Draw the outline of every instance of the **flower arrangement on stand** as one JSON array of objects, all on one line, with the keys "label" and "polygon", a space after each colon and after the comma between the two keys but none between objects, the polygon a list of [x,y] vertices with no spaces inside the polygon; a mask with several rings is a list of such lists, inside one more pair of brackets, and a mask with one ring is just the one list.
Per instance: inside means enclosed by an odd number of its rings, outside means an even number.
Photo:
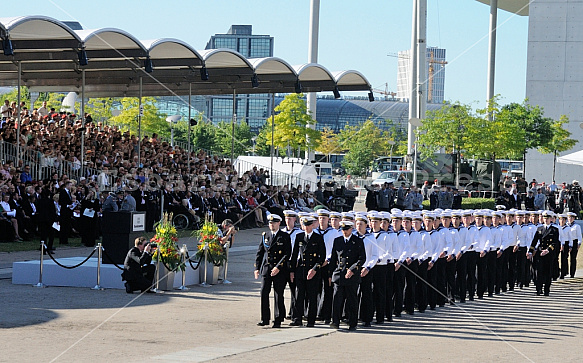
[{"label": "flower arrangement on stand", "polygon": [[198,242],[196,256],[200,262],[204,259],[205,252],[204,249],[208,243],[208,260],[218,266],[221,266],[226,259],[225,251],[220,239],[218,225],[210,220],[206,220],[199,230],[193,232],[194,236],[198,238]]},{"label": "flower arrangement on stand", "polygon": [[177,232],[176,228],[172,225],[172,214],[165,214],[163,220],[156,225],[155,233],[154,237],[149,241],[152,243],[156,243],[157,247],[154,252],[152,259],[158,262],[160,258],[164,265],[165,264],[170,271],[175,271],[179,269],[184,272],[184,264],[181,264],[181,259],[180,250],[177,243],[178,241]]}]

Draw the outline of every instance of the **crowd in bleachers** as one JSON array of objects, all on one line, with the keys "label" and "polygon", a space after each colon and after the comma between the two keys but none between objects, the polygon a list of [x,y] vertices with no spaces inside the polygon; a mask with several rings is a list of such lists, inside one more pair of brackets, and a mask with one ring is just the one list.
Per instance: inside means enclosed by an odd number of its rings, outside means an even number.
[{"label": "crowd in bleachers", "polygon": [[[192,222],[190,226],[195,228],[198,221],[209,217],[218,223],[227,218],[237,221],[240,228],[251,228],[264,225],[267,212],[283,215],[284,208],[310,212],[317,203],[319,190],[311,193],[309,185],[289,188],[269,185],[269,174],[267,170],[255,168],[239,175],[229,160],[198,150],[190,153],[179,147],[173,147],[155,134],[143,136],[139,144],[137,137],[116,127],[93,121],[90,115],[85,115],[85,126],[77,115],[49,110],[44,106],[30,112],[22,105],[20,141],[21,150],[20,164],[16,165],[16,155],[4,153],[1,167],[0,184],[2,200],[0,215],[3,240],[20,240],[38,237],[48,242],[49,251],[53,249],[53,240],[57,234],[61,244],[66,244],[70,235],[80,234],[85,245],[92,246],[100,234],[100,213],[108,197],[120,208],[128,197],[135,199],[135,210],[146,212],[147,230],[151,230],[163,211],[187,215]],[[2,123],[0,127],[0,142],[12,145],[17,143],[16,103],[6,101],[2,109]],[[60,167],[64,162],[74,166],[67,173]],[[85,158],[80,157],[83,131]],[[125,190],[130,191],[125,195],[116,193]]]}]

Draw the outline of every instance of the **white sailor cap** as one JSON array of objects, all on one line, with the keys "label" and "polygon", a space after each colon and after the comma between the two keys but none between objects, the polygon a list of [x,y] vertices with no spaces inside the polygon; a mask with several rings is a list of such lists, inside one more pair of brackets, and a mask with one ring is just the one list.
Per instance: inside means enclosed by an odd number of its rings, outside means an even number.
[{"label": "white sailor cap", "polygon": [[354,224],[352,221],[344,220],[340,222],[341,229],[344,230],[348,230],[352,228],[353,228]]},{"label": "white sailor cap", "polygon": [[348,212],[344,212],[343,211],[342,216],[343,219],[354,220],[354,213]]},{"label": "white sailor cap", "polygon": [[278,215],[273,213],[268,216],[267,217],[268,221],[271,222],[281,222],[282,220],[282,218]]},{"label": "white sailor cap", "polygon": [[297,217],[298,215],[298,213],[293,210],[284,210],[283,214],[284,214],[285,217]]}]

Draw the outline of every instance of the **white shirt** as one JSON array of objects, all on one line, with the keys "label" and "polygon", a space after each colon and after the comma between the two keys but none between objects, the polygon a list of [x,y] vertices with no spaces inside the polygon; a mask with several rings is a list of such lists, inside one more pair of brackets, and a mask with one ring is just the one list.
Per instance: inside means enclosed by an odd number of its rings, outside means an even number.
[{"label": "white shirt", "polygon": [[403,230],[400,230],[397,234],[397,247],[399,252],[398,256],[398,262],[402,264],[409,255],[409,247],[410,249],[409,243],[410,245],[409,233]]},{"label": "white shirt", "polygon": [[342,234],[337,230],[333,229],[332,227],[328,227],[327,229],[323,230],[319,229],[319,228],[314,231],[319,234],[323,237],[326,249],[326,258],[328,261],[331,257],[331,254],[334,242],[334,239],[340,236]]},{"label": "white shirt", "polygon": [[474,238],[476,242],[476,251],[480,252],[484,251],[488,252],[492,237],[490,228],[489,228],[485,226],[481,226],[479,227],[475,227],[477,228],[477,232],[474,236]]},{"label": "white shirt", "polygon": [[365,248],[366,260],[363,266],[369,270],[375,266],[378,261],[379,253],[378,255],[378,250],[374,236],[371,234],[365,234],[364,236],[360,235],[357,237],[362,238]]},{"label": "white shirt", "polygon": [[574,223],[571,225],[571,237],[574,243],[575,240],[577,240],[578,246],[580,246],[582,241],[582,234],[580,226],[576,223]]}]

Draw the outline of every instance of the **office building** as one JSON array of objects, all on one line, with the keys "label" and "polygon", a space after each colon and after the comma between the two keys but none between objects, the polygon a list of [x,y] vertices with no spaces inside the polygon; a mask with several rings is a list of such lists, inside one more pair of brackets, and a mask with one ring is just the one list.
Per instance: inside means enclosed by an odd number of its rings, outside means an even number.
[{"label": "office building", "polygon": [[[205,49],[231,49],[236,51],[248,58],[260,58],[273,56],[273,46],[274,38],[268,35],[256,35],[252,34],[252,25],[232,25],[226,34],[216,34],[210,38]],[[265,122],[271,111],[271,98],[269,94],[255,94],[251,95],[236,95],[236,115],[238,123],[242,121],[247,122],[253,132],[258,132]],[[206,115],[212,122],[217,123],[223,121],[231,122],[233,115],[233,97],[229,95],[223,95],[219,96],[207,96],[208,111]]]},{"label": "office building", "polygon": [[[426,75],[428,80],[427,87],[427,103],[434,103],[441,104],[444,100],[445,72],[446,58],[446,50],[441,48],[433,47],[428,47],[426,53]],[[410,50],[398,52],[397,96],[397,100],[408,101],[411,95],[410,74],[411,71]]]}]

